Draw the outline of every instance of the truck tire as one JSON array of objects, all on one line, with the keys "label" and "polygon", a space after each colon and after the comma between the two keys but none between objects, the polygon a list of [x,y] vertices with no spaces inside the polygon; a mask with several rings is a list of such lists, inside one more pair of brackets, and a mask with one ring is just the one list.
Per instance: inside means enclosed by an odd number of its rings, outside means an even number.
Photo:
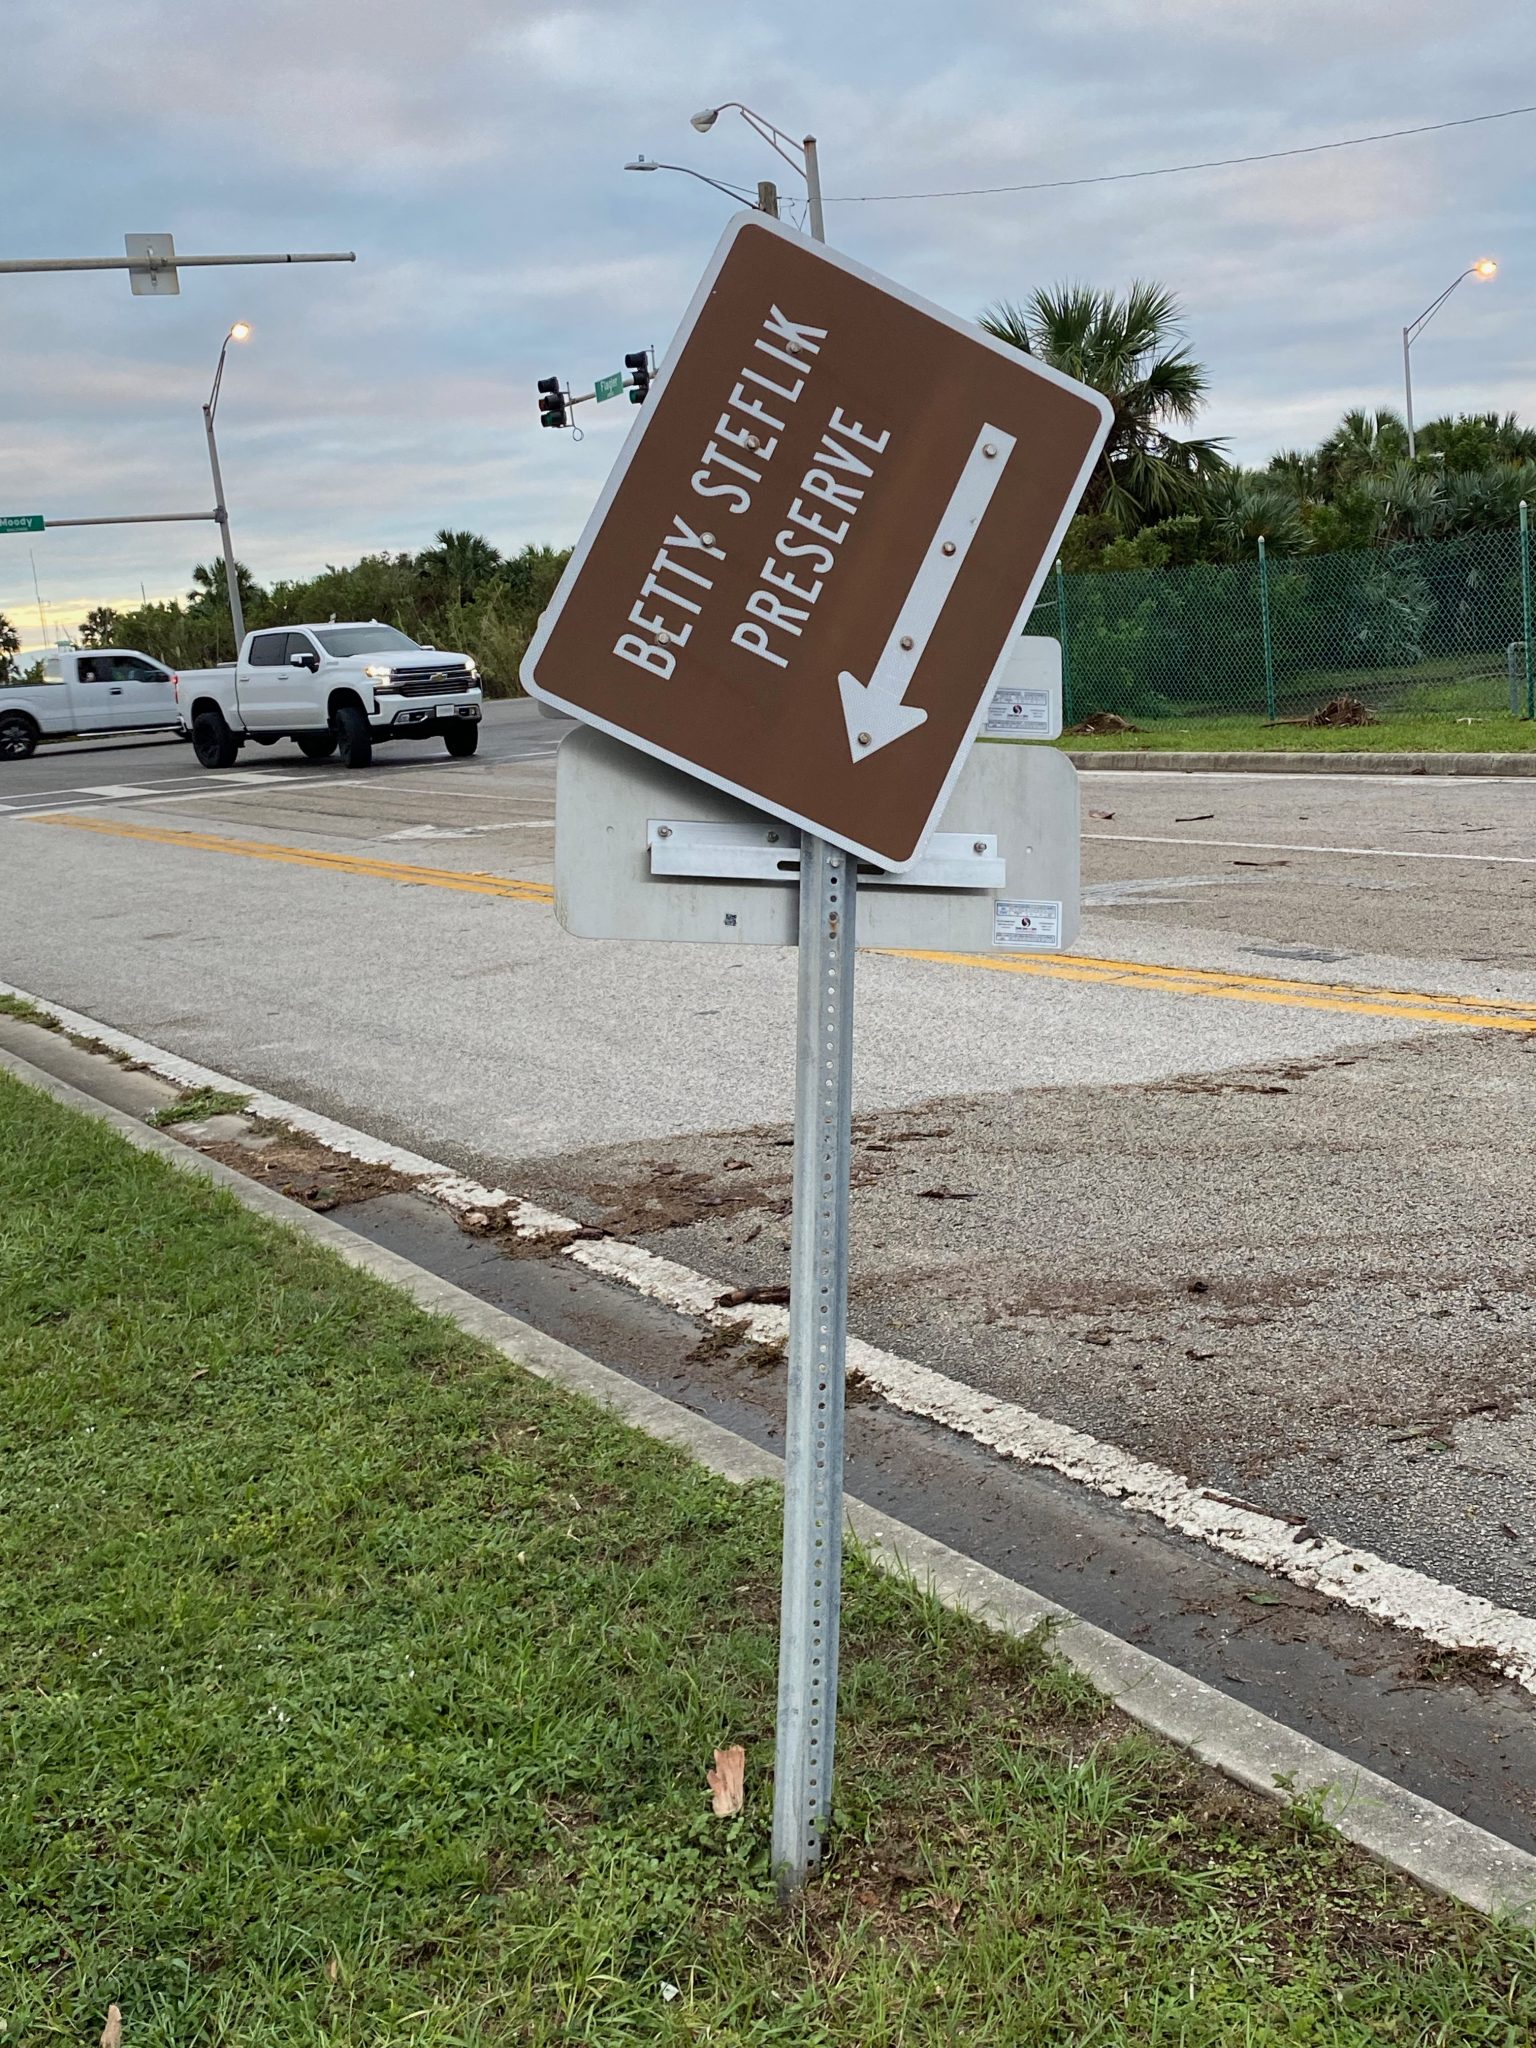
[{"label": "truck tire", "polygon": [[308,759],[317,761],[328,759],[337,752],[337,737],[333,732],[322,735],[309,735],[299,736],[296,742],[302,754]]},{"label": "truck tire", "polygon": [[28,758],[35,752],[39,736],[39,728],[27,714],[13,710],[0,715],[0,760],[20,760]]},{"label": "truck tire", "polygon": [[479,734],[478,722],[456,720],[444,728],[443,735],[444,743],[448,753],[457,758],[472,756],[477,751]]},{"label": "truck tire", "polygon": [[224,769],[233,765],[238,757],[239,742],[228,726],[221,712],[214,707],[201,712],[195,717],[192,727],[192,741],[194,753],[200,765],[208,769]]},{"label": "truck tire", "polygon": [[366,715],[356,703],[341,703],[332,714],[332,728],[341,765],[347,769],[362,769],[370,766],[373,750],[372,736]]}]

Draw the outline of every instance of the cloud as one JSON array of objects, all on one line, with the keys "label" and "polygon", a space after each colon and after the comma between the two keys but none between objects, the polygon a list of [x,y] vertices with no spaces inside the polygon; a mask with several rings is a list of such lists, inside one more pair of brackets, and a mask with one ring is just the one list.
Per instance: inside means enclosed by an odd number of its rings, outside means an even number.
[{"label": "cloud", "polygon": [[[721,0],[242,0],[6,0],[8,254],[112,254],[126,229],[173,229],[182,251],[356,249],[356,266],[184,271],[179,299],[134,300],[121,275],[0,278],[0,435],[7,510],[190,507],[210,491],[199,411],[229,321],[248,317],[256,332],[230,365],[220,412],[221,447],[240,553],[269,579],[370,547],[417,547],[442,523],[480,527],[501,545],[574,538],[633,417],[627,406],[583,406],[583,441],[539,430],[533,383],[554,371],[580,389],[642,344],[664,349],[731,206],[693,179],[623,174],[637,150],[799,199],[797,175],[730,113],[702,138],[686,122],[697,106],[742,97],[821,146],[833,238],[853,254],[962,314],[1061,278],[1118,286],[1142,274],[1174,287],[1214,393],[1205,425],[1246,460],[1326,432],[1345,404],[1397,401],[1401,325],[1485,247],[1509,260],[1494,286],[1454,296],[1415,351],[1424,408],[1536,409],[1527,345],[1536,287],[1518,265],[1536,210],[1524,172],[1536,124],[1515,122],[1229,172],[956,200],[853,204],[849,195],[1012,184],[1272,149],[1500,106],[1535,54],[1536,24],[1517,0],[1487,0],[1472,23],[1424,0],[1297,0],[1287,9],[1195,0],[954,0],[940,15],[912,0],[848,8],[785,0],[772,10]],[[212,538],[197,527],[143,527],[46,534],[35,550],[47,597],[84,607],[101,591],[179,592]],[[26,550],[0,537],[0,610],[24,615],[33,602]]]}]

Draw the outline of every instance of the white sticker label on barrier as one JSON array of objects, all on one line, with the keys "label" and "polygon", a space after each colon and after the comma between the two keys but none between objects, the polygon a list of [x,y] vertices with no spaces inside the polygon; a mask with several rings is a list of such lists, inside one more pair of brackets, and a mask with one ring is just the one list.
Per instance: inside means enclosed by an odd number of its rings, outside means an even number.
[{"label": "white sticker label on barrier", "polygon": [[981,738],[1054,738],[1051,694],[1046,690],[1003,686],[995,691],[989,703]]},{"label": "white sticker label on barrier", "polygon": [[1015,948],[1055,948],[1061,945],[1062,905],[1060,901],[1021,901],[997,900],[994,905],[993,944],[1000,947]]}]

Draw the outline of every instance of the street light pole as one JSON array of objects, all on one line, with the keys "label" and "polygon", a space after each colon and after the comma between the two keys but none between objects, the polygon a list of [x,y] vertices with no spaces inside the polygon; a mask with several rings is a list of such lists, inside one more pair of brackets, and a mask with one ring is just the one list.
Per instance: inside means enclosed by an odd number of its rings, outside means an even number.
[{"label": "street light pole", "polygon": [[1416,460],[1416,438],[1413,410],[1411,367],[1411,347],[1414,340],[1462,282],[1470,275],[1489,280],[1497,273],[1497,264],[1490,259],[1480,259],[1457,276],[1417,319],[1402,329],[1402,339],[1405,409],[1409,460]]},{"label": "street light pole", "polygon": [[216,443],[214,420],[230,341],[247,339],[250,329],[242,322],[236,322],[229,331],[220,350],[215,376],[208,401],[202,406],[215,498],[214,516],[219,528],[226,573],[227,595],[235,643],[234,657],[237,661],[245,636],[243,609],[239,588],[237,568]]}]

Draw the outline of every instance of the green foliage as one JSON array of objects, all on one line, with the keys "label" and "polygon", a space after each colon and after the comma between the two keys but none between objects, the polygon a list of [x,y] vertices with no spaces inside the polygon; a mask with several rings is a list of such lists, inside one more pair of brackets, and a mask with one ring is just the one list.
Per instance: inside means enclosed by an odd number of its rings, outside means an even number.
[{"label": "green foliage", "polygon": [[1209,378],[1180,339],[1180,308],[1173,294],[1158,284],[1136,280],[1124,296],[1079,285],[1036,290],[1022,305],[1002,300],[982,315],[985,331],[1093,387],[1111,401],[1115,413],[1110,434],[1082,501],[1086,512],[1107,514],[1121,532],[1200,508],[1207,483],[1225,466],[1219,442],[1174,436],[1168,429],[1193,423],[1206,402]]},{"label": "green foliage", "polygon": [[249,1109],[249,1095],[203,1085],[183,1092],[176,1101],[154,1112],[147,1121],[158,1127],[167,1127],[186,1122],[201,1121],[219,1115],[238,1115]]},{"label": "green foliage", "polygon": [[1304,552],[1310,538],[1297,495],[1281,480],[1268,474],[1233,469],[1212,482],[1207,501],[1207,522],[1212,554],[1226,562],[1257,558],[1259,538],[1263,538],[1269,555],[1292,555]]},{"label": "green foliage", "polygon": [[[516,695],[518,666],[540,613],[546,608],[570,552],[532,543],[508,558],[477,534],[443,530],[423,553],[370,553],[351,566],[328,565],[312,577],[284,580],[264,591],[242,567],[239,584],[248,628],[332,619],[378,619],[429,645],[473,655],[491,695]],[[223,563],[197,566],[188,603],[156,603],[115,617],[116,643],[133,646],[179,669],[205,667],[232,658]]]},{"label": "green foliage", "polygon": [[1515,414],[1496,415],[1490,413],[1433,419],[1415,433],[1420,455],[1440,459],[1447,471],[1484,469],[1497,465],[1529,464],[1536,461],[1536,430],[1522,426]]},{"label": "green foliage", "polygon": [[109,606],[98,606],[89,611],[78,627],[76,636],[80,645],[87,648],[105,648],[117,645],[116,636],[120,616]]},{"label": "green foliage", "polygon": [[[1536,2030],[1536,1938],[1441,1903],[1344,1846],[1309,1811],[1261,1803],[1122,1724],[1038,1642],[1005,1641],[852,1556],[845,1595],[834,1854],[799,1908],[774,1907],[768,1867],[780,1501],[768,1488],[738,1489],[534,1378],[387,1288],[87,1120],[0,1075],[1,1346],[7,1399],[0,1406],[0,1698],[8,1760],[0,1797],[0,2031],[8,2048],[99,2040],[110,2003],[132,2048],[460,2048],[720,2044],[720,2048],[999,2048],[1088,2041],[1100,2048],[1369,2048],[1385,2042],[1509,2048]],[[724,1822],[710,1814],[704,1774],[715,1746],[747,1748],[746,1811]]]},{"label": "green foliage", "polygon": [[15,664],[14,659],[20,648],[20,636],[13,624],[5,615],[0,614],[0,685],[12,680]]}]

